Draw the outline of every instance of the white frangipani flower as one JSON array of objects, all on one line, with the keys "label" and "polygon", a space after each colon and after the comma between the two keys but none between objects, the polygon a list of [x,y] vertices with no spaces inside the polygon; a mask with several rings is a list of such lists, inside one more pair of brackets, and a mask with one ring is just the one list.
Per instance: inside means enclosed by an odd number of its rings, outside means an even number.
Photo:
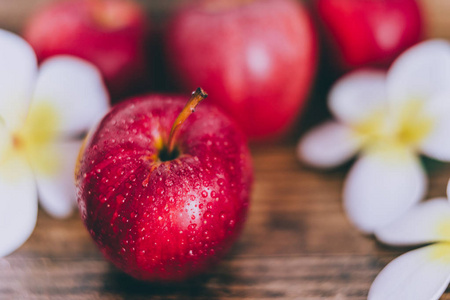
[{"label": "white frangipani flower", "polygon": [[38,196],[42,206],[47,212],[56,217],[66,217],[72,210],[75,203],[74,169],[81,142],[80,135],[89,129],[108,109],[108,96],[100,75],[96,68],[85,61],[67,56],[60,56],[48,60],[38,69],[35,55],[31,47],[21,37],[0,29],[0,195],[0,257],[11,253],[25,242],[35,227],[38,205]]},{"label": "white frangipani flower", "polygon": [[397,300],[401,299],[416,300],[436,300],[443,294],[450,281],[450,204],[447,198],[437,198],[416,205],[394,222],[375,232],[377,238],[384,243],[396,246],[408,246],[426,244],[432,244],[409,252],[398,257],[388,264],[378,275],[372,285],[368,296],[368,300]]},{"label": "white frangipani flower", "polygon": [[427,185],[427,178],[418,156],[422,154],[443,161],[450,161],[450,43],[440,40],[432,40],[416,45],[401,55],[393,64],[387,73],[375,70],[356,71],[340,79],[334,86],[329,94],[328,105],[337,121],[329,121],[313,129],[301,139],[297,148],[300,159],[309,165],[321,168],[334,167],[347,161],[360,152],[358,159],[346,178],[343,192],[344,208],[351,222],[363,232],[371,233],[393,221],[412,206],[423,198]]}]

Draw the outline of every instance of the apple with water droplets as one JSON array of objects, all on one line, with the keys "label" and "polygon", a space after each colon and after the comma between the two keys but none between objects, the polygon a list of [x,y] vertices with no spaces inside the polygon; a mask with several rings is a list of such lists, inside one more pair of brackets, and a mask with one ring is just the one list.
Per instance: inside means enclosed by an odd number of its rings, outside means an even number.
[{"label": "apple with water droplets", "polygon": [[89,61],[98,67],[104,76],[107,86],[115,99],[146,83],[147,71],[146,44],[148,39],[149,23],[141,7],[132,1],[122,0],[67,0],[51,3],[32,15],[24,30],[24,37],[33,47],[40,62],[50,57],[63,54],[76,56]]},{"label": "apple with water droplets", "polygon": [[365,66],[375,66],[388,67],[398,55],[411,46],[420,41],[423,34],[423,22],[419,5],[416,0],[313,0],[314,5],[324,32],[328,48],[327,54],[332,62],[342,71]]},{"label": "apple with water droplets", "polygon": [[221,107],[233,118],[237,121],[249,138],[259,140],[273,138],[285,133],[305,106],[308,94],[316,71],[317,57],[316,32],[312,24],[309,13],[301,2],[292,0],[217,0],[213,1],[196,1],[184,6],[175,14],[168,27],[165,38],[167,62],[173,77],[180,87],[187,90],[194,86],[203,86],[211,96],[211,100]]},{"label": "apple with water droplets", "polygon": [[186,105],[186,98],[178,96],[158,95],[141,96],[116,105],[90,133],[81,151],[76,171],[77,195],[80,212],[85,225],[104,256],[125,272],[138,279],[152,281],[180,281],[202,273],[213,267],[235,241],[244,225],[248,208],[253,175],[250,155],[245,136],[235,124],[215,106],[204,103],[192,114],[196,106],[206,95],[203,90],[197,88]]}]

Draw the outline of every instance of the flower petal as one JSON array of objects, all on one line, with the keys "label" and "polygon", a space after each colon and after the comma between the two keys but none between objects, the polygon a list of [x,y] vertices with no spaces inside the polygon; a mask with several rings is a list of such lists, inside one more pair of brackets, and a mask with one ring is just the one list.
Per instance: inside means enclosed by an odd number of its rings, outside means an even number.
[{"label": "flower petal", "polygon": [[325,168],[334,167],[343,163],[351,158],[355,155],[361,144],[361,142],[349,127],[333,121],[329,121],[311,130],[299,141],[297,149],[297,154],[300,160],[309,165],[320,168]]},{"label": "flower petal", "polygon": [[57,111],[59,118],[59,132],[67,134],[78,134],[88,130],[94,124],[106,113],[109,107],[109,99],[100,74],[98,70],[91,64],[80,59],[68,56],[59,56],[46,60],[41,66],[30,112],[37,107],[49,106]]},{"label": "flower petal", "polygon": [[336,118],[342,122],[353,125],[362,122],[376,112],[384,109],[387,103],[386,88],[386,76],[385,72],[375,70],[367,69],[353,72],[343,77],[335,83],[330,92],[328,100],[328,104],[329,108]]},{"label": "flower petal", "polygon": [[396,105],[400,104],[406,101],[416,100],[431,101],[438,101],[440,105],[433,104],[436,108],[437,112],[442,109],[442,105],[446,106],[447,113],[450,108],[448,97],[450,94],[450,87],[448,83],[450,80],[450,43],[443,40],[432,40],[424,42],[412,47],[401,55],[393,64],[388,72],[387,83],[387,91],[390,103]]},{"label": "flower petal", "polygon": [[33,50],[23,39],[16,35],[7,31],[0,29],[0,113],[1,117],[10,130],[17,129],[21,124],[25,118],[27,113],[31,96],[33,90],[37,72],[37,61]]},{"label": "flower petal", "polygon": [[0,192],[1,196],[0,201],[0,257],[4,256],[9,254],[21,246],[26,241],[33,231],[36,223],[37,215],[38,211],[36,186],[31,169],[23,158],[19,156],[14,156],[2,161],[0,172]]},{"label": "flower petal", "polygon": [[444,292],[450,281],[450,244],[436,244],[414,250],[402,255],[391,262],[378,274],[369,291],[368,300],[397,300],[401,299],[416,300],[437,300]]},{"label": "flower petal", "polygon": [[450,140],[449,136],[450,128],[450,119],[447,115],[439,118],[434,116],[434,124],[435,128],[429,134],[421,143],[420,147],[420,151],[425,155],[438,160],[443,161],[450,162]]},{"label": "flower petal", "polygon": [[421,200],[425,192],[427,180],[422,167],[418,159],[411,154],[404,151],[396,152],[392,151],[388,153],[380,152],[370,152],[361,157],[352,168],[346,179],[343,192],[344,208],[351,222],[362,231],[367,233],[371,233],[393,221],[415,204]]},{"label": "flower petal", "polygon": [[382,242],[390,245],[401,246],[415,245],[441,241],[450,241],[450,204],[446,198],[437,198],[421,203],[414,207],[398,219],[375,232],[377,238]]},{"label": "flower petal", "polygon": [[76,203],[75,201],[76,197],[74,177],[74,172],[77,158],[82,142],[83,141],[73,141],[53,145],[54,155],[54,159],[58,159],[57,169],[53,172],[39,172],[39,168],[35,168],[36,180],[37,182],[39,198],[41,206],[51,215],[58,218],[66,217],[71,214]]}]

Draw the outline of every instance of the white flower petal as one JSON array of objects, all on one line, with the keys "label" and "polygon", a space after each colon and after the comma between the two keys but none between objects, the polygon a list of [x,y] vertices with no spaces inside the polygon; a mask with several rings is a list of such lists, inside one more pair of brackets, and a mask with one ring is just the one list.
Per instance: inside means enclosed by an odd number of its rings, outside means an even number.
[{"label": "white flower petal", "polygon": [[399,246],[415,245],[441,241],[450,241],[450,204],[446,198],[437,198],[419,204],[408,211],[398,219],[375,232],[377,238],[382,242],[390,245]]},{"label": "white flower petal", "polygon": [[[425,138],[421,143],[420,147],[420,151],[425,155],[438,160],[443,161],[450,162],[450,140],[449,136],[450,130],[450,121],[449,114],[440,118],[434,117],[434,123],[435,128]],[[449,97],[447,100],[450,100],[450,95]],[[450,101],[446,102],[450,103]]]},{"label": "white flower petal", "polygon": [[422,167],[418,159],[411,154],[404,152],[397,153],[368,153],[361,157],[352,168],[346,179],[343,192],[344,208],[351,222],[359,229],[364,232],[369,233],[386,225],[397,218],[415,204],[421,200],[425,192],[427,180]]},{"label": "white flower petal", "polygon": [[432,40],[424,42],[412,47],[401,55],[393,64],[388,72],[387,83],[387,91],[390,103],[397,105],[407,101],[415,100],[432,101],[438,101],[440,105],[432,104],[437,112],[438,107],[446,106],[447,113],[450,108],[448,98],[450,95],[450,65],[450,43],[443,40]]},{"label": "white flower petal", "polygon": [[0,115],[3,120],[10,129],[17,129],[26,117],[37,73],[37,61],[33,50],[22,38],[12,33],[0,29]]},{"label": "white flower petal", "polygon": [[386,73],[382,71],[367,69],[352,72],[338,80],[331,89],[328,100],[328,104],[329,108],[336,118],[342,122],[349,124],[357,124],[363,121],[374,113],[384,110],[387,102],[386,89]]},{"label": "white flower petal", "polygon": [[446,192],[448,200],[450,201],[450,179],[448,183],[447,182],[447,187]]},{"label": "white flower petal", "polygon": [[83,141],[73,141],[53,145],[55,152],[55,159],[58,159],[57,170],[51,173],[35,171],[40,203],[43,208],[50,214],[55,217],[61,218],[66,217],[71,214],[76,203],[76,197],[74,177],[75,167],[77,158],[82,142]]},{"label": "white flower petal", "polygon": [[437,300],[442,295],[449,283],[450,279],[450,245],[446,244],[437,244],[414,250],[402,255],[391,262],[378,274],[369,291],[368,300],[398,300],[402,299],[415,300]]},{"label": "white flower petal", "polygon": [[322,168],[334,167],[343,163],[351,158],[355,155],[361,144],[361,143],[350,128],[337,122],[329,121],[307,132],[304,137],[299,142],[297,149],[297,154],[300,160],[311,166]]},{"label": "white flower petal", "polygon": [[31,169],[21,157],[14,156],[3,162],[0,167],[0,253],[0,257],[7,255],[11,253],[22,245],[26,241],[33,231],[36,223],[37,215],[37,196],[36,187]]},{"label": "white flower petal", "polygon": [[107,111],[109,107],[109,99],[100,74],[96,67],[89,63],[80,59],[68,56],[59,56],[46,60],[41,66],[37,81],[36,88],[33,98],[31,110],[35,107],[43,104],[52,106],[58,112],[60,123],[59,131],[68,134],[76,134],[86,131],[102,117]]}]

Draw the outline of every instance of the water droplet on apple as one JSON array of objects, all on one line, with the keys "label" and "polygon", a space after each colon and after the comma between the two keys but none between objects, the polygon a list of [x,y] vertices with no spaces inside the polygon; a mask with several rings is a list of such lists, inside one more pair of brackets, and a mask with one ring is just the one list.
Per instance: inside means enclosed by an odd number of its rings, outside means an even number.
[{"label": "water droplet on apple", "polygon": [[220,213],[220,218],[223,220],[227,219],[226,218],[226,214],[223,212]]},{"label": "water droplet on apple", "polygon": [[229,226],[232,228],[234,228],[235,222],[233,219],[229,221]]},{"label": "water droplet on apple", "polygon": [[219,180],[217,181],[219,186],[224,186],[225,182],[226,181],[222,178],[219,178],[221,179],[217,179]]},{"label": "water droplet on apple", "polygon": [[206,198],[208,196],[208,192],[205,190],[204,189],[201,193],[202,197]]},{"label": "water droplet on apple", "polygon": [[215,191],[212,191],[211,193],[211,197],[214,198],[216,198],[217,195]]},{"label": "water droplet on apple", "polygon": [[159,195],[163,195],[164,193],[164,188],[160,187],[158,187],[156,191],[157,194]]},{"label": "water droplet on apple", "polygon": [[125,199],[122,195],[118,195],[116,198],[116,202],[119,204],[124,203]]},{"label": "water droplet on apple", "polygon": [[190,224],[188,227],[188,229],[192,231],[195,230],[195,229],[197,225],[198,224]]}]

